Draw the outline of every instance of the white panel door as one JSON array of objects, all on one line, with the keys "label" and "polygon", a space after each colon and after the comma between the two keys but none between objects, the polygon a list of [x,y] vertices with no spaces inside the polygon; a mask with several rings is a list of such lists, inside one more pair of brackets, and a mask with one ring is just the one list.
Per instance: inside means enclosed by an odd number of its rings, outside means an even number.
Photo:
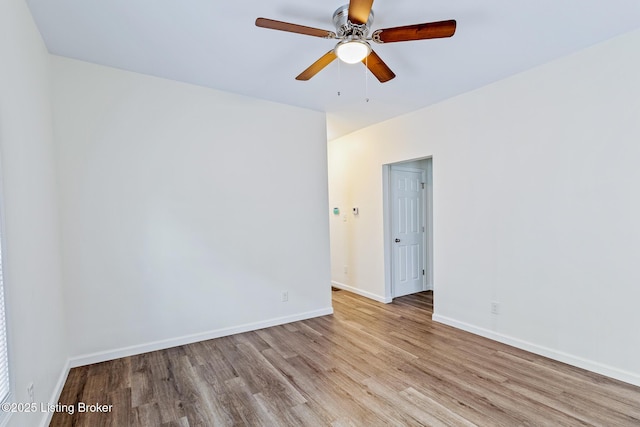
[{"label": "white panel door", "polygon": [[423,190],[422,186],[423,180],[423,172],[391,167],[392,232],[393,272],[393,298],[417,292],[424,290],[424,233]]}]

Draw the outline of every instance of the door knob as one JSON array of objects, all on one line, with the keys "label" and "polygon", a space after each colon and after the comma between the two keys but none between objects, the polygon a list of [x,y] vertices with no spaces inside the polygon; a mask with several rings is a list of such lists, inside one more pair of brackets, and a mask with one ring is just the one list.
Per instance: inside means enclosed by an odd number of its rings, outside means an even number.
[{"label": "door knob", "polygon": [[395,240],[396,243],[399,243],[401,240],[397,238]]}]

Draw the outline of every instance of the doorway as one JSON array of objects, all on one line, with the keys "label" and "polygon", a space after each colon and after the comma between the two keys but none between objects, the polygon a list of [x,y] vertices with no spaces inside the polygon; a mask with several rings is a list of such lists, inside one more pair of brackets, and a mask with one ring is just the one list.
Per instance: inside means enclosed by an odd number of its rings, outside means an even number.
[{"label": "doorway", "polygon": [[384,182],[385,254],[385,292],[388,299],[433,289],[432,234],[432,158],[422,159],[385,165],[383,170]]}]

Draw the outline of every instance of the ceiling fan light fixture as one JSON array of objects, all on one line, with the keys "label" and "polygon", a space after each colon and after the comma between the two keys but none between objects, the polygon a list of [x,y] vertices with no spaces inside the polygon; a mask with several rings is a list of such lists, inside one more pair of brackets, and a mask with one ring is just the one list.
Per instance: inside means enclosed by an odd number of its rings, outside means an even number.
[{"label": "ceiling fan light fixture", "polygon": [[347,40],[340,42],[336,45],[335,52],[339,59],[348,64],[354,64],[360,62],[369,55],[371,51],[371,47],[366,41],[358,40]]}]

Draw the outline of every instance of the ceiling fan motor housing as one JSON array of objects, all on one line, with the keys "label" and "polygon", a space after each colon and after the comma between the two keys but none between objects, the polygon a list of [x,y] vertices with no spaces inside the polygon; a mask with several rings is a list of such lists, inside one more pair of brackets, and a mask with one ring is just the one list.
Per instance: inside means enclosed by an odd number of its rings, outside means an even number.
[{"label": "ceiling fan motor housing", "polygon": [[374,19],[374,14],[372,10],[366,23],[361,25],[355,24],[349,21],[348,16],[349,4],[340,7],[333,13],[333,22],[336,28],[336,33],[338,38],[351,39],[366,39]]}]

